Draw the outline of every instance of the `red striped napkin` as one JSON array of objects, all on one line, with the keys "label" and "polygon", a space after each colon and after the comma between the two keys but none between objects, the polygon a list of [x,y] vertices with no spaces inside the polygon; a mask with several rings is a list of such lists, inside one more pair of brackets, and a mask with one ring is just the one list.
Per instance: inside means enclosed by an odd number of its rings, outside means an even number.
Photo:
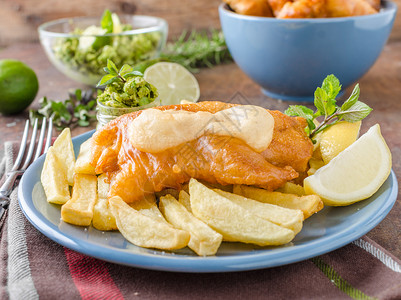
[{"label": "red striped napkin", "polygon": [[[122,266],[95,259],[60,246],[43,235],[28,222],[19,208],[16,191],[11,196],[12,200],[7,217],[1,222],[0,251],[0,299],[222,299],[367,299],[401,299],[401,261],[389,253],[369,238],[364,237],[336,251],[298,263],[274,268],[252,271],[228,273],[196,274],[162,272]],[[12,143],[6,143],[5,156],[0,164],[0,176],[11,167],[14,154]]]}]

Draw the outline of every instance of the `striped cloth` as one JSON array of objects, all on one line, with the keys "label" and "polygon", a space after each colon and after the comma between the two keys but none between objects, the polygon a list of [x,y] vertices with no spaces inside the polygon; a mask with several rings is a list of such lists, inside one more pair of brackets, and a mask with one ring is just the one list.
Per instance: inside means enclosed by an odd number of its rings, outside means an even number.
[{"label": "striped cloth", "polygon": [[[301,262],[285,266],[261,270],[229,273],[203,274],[170,273],[126,267],[95,259],[68,249],[55,243],[40,233],[26,220],[18,205],[16,190],[11,195],[12,201],[6,218],[1,221],[0,252],[0,299],[141,299],[241,299],[245,298],[252,299],[401,299],[401,262],[369,238],[363,237],[344,247],[330,253]],[[0,176],[10,169],[15,152],[11,143],[5,143],[5,156],[0,164]]]}]

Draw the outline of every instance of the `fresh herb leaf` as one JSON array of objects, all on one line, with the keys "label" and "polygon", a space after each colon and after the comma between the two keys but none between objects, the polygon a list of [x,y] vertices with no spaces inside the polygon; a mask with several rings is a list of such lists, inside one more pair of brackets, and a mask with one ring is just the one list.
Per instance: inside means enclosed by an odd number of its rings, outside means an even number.
[{"label": "fresh herb leaf", "polygon": [[123,76],[133,71],[133,69],[130,65],[126,64],[124,64],[121,68],[119,72],[121,76]]},{"label": "fresh herb leaf", "polygon": [[[305,118],[307,122],[307,128],[305,129],[310,138],[314,141],[314,137],[320,132],[340,121],[346,121],[351,123],[360,121],[369,115],[372,110],[368,105],[358,100],[360,95],[359,85],[357,83],[349,98],[345,101],[341,107],[337,106],[335,98],[341,90],[341,86],[339,80],[333,75],[329,75],[324,80],[321,87],[316,88],[314,103],[316,108],[315,112],[311,109],[301,105],[291,105],[284,113],[291,116],[299,116]],[[322,116],[323,118],[322,122],[316,127],[314,120]]]},{"label": "fresh herb leaf", "polygon": [[354,123],[352,122],[357,122],[365,118],[373,110],[369,106],[364,103],[360,101],[358,101],[346,110],[339,110],[337,114],[339,119],[349,122]]},{"label": "fresh herb leaf", "polygon": [[101,21],[101,28],[106,30],[106,33],[112,33],[113,31],[113,25],[112,12],[111,14],[110,10],[106,9],[103,14]]},{"label": "fresh herb leaf", "polygon": [[317,109],[316,116],[327,115],[331,115],[336,109],[336,102],[335,98],[331,98],[329,94],[330,93],[331,95],[331,91],[327,91],[327,90],[323,88],[323,84],[322,88],[318,87],[315,92],[314,97],[315,95],[314,102],[314,103]]},{"label": "fresh herb leaf", "polygon": [[35,118],[39,118],[40,119],[44,117],[53,119],[54,125],[60,130],[66,127],[81,126],[89,126],[92,121],[96,119],[96,110],[95,112],[96,102],[95,98],[97,93],[93,90],[83,91],[78,89],[69,93],[69,98],[61,101],[57,100],[52,100],[46,97],[41,98],[39,101],[40,108],[37,110],[30,110],[29,113],[31,121]]},{"label": "fresh herb leaf", "polygon": [[104,86],[109,84],[119,79],[117,78],[119,77],[115,77],[117,76],[110,74],[106,74],[108,75],[103,76],[100,81],[99,80],[98,86]]},{"label": "fresh herb leaf", "polygon": [[314,114],[313,110],[301,105],[290,105],[289,107],[284,113],[290,116],[298,116],[302,117],[306,119],[308,124],[307,131],[308,135],[309,134],[311,130],[315,129],[315,125],[313,121],[314,119]]},{"label": "fresh herb leaf", "polygon": [[127,64],[123,65],[120,70],[119,72],[118,69],[112,60],[108,59],[107,62],[107,67],[105,68],[104,69],[106,73],[101,79],[98,83],[97,86],[98,87],[110,85],[112,83],[120,80],[125,83],[128,78],[138,76],[142,77],[144,75],[140,72],[134,70],[134,68]]},{"label": "fresh herb leaf", "polygon": [[187,31],[183,31],[181,35],[174,41],[167,44],[165,49],[161,55],[161,59],[172,62],[178,63],[182,65],[192,72],[196,72],[203,67],[209,67],[231,61],[232,59],[225,41],[224,36],[221,30],[199,31],[194,30],[189,33]]},{"label": "fresh herb leaf", "polygon": [[117,75],[119,72],[116,66],[112,60],[111,59],[107,59],[107,68],[110,74],[115,75]]},{"label": "fresh herb leaf", "polygon": [[341,85],[338,79],[332,74],[330,75],[328,75],[322,84],[322,89],[326,91],[327,94],[330,99],[335,99],[336,95],[337,96],[341,89]]},{"label": "fresh herb leaf", "polygon": [[358,100],[360,93],[360,91],[359,84],[356,84],[349,98],[345,101],[341,107],[341,110],[344,111],[345,111],[351,108]]}]

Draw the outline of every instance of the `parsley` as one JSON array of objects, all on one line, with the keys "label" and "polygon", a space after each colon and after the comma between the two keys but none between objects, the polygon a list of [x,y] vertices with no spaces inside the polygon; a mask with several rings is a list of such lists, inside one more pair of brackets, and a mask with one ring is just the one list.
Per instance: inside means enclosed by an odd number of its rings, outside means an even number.
[{"label": "parsley", "polygon": [[[345,121],[353,123],[361,120],[368,116],[372,110],[369,106],[359,100],[360,91],[359,84],[356,84],[349,98],[345,101],[341,107],[337,105],[335,97],[336,98],[341,89],[341,85],[338,79],[333,75],[328,75],[324,80],[321,87],[317,88],[314,95],[314,104],[316,108],[316,112],[302,105],[290,105],[288,109],[284,113],[290,116],[299,116],[306,119],[308,124],[306,131],[309,136],[312,140],[320,132],[332,125],[340,121]],[[314,121],[319,117],[324,118],[317,127]]]}]

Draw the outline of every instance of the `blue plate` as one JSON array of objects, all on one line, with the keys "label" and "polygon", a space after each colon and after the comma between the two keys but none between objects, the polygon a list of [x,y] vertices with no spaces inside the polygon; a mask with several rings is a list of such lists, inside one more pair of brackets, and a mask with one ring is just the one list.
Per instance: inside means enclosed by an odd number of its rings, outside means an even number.
[{"label": "blue plate", "polygon": [[[31,165],[22,177],[18,193],[20,206],[25,215],[32,224],[47,237],[64,246],[87,255],[111,262],[129,266],[165,271],[188,272],[225,272],[249,270],[274,267],[300,261],[335,250],[357,239],[372,229],[388,214],[396,200],[398,188],[396,178],[393,171],[378,192],[370,198],[347,207],[326,207],[320,212],[307,219],[302,230],[291,243],[281,247],[260,247],[238,243],[223,243],[215,257],[199,257],[187,248],[173,252],[162,251],[137,247],[126,241],[119,232],[102,232],[90,227],[81,227],[68,224],[60,221],[60,206],[47,203],[40,180],[40,176],[44,160],[43,155]],[[92,135],[92,131],[73,138],[75,153],[78,153],[80,145]]]}]

